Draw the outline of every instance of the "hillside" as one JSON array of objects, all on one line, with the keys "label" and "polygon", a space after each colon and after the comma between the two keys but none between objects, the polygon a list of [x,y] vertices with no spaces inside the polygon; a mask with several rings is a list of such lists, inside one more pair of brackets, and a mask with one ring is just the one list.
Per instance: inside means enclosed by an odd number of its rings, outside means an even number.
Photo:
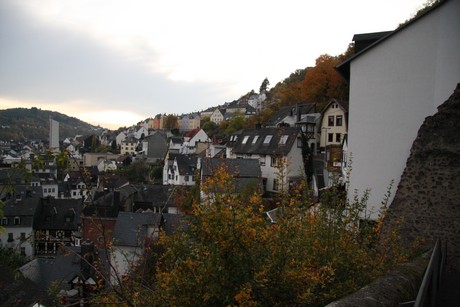
[{"label": "hillside", "polygon": [[51,118],[59,122],[59,139],[62,140],[68,137],[73,137],[77,135],[87,135],[96,132],[102,128],[91,125],[76,118],[72,117],[53,111],[43,110],[34,107],[30,109],[24,108],[17,108],[0,110],[0,140],[12,140],[16,141],[33,140],[48,140],[49,136],[49,119]]}]

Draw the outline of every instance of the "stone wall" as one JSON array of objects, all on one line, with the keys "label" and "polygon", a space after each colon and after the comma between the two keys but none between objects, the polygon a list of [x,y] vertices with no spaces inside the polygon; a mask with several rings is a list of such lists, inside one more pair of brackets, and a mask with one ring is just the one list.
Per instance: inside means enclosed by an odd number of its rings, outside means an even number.
[{"label": "stone wall", "polygon": [[[460,264],[460,83],[448,100],[438,107],[438,112],[434,115],[426,118],[418,133],[413,145],[393,201],[389,208],[389,214],[386,226],[387,230],[397,227],[401,235],[406,242],[412,242],[417,238],[426,239],[427,246],[432,246],[437,238],[441,239],[447,246],[447,266],[458,268]],[[395,226],[398,220],[400,225]]]}]

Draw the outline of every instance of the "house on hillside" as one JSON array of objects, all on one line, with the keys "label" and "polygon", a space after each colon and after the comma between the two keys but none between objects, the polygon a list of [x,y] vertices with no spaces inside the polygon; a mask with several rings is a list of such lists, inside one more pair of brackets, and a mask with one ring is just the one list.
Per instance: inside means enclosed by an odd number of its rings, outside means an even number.
[{"label": "house on hillside", "polygon": [[3,204],[3,215],[0,219],[0,225],[4,228],[5,232],[0,232],[0,247],[10,248],[14,250],[19,254],[23,256],[30,257],[34,256],[33,241],[33,223],[36,209],[38,206],[40,198],[36,197],[31,197],[18,200],[10,199]]},{"label": "house on hillside", "polygon": [[174,159],[169,167],[164,169],[167,171],[167,184],[176,185],[195,185],[195,173],[197,169],[198,159],[199,159],[197,155],[186,155],[178,154],[174,155]]},{"label": "house on hillside", "polygon": [[127,137],[129,138],[125,138],[121,143],[120,150],[120,154],[123,155],[131,155],[135,154],[139,140],[134,137]]},{"label": "house on hillside", "polygon": [[150,211],[144,212],[119,212],[113,234],[113,240],[111,252],[111,273],[110,280],[113,285],[118,284],[121,279],[136,263],[143,253],[147,244],[158,237],[162,218],[160,213],[154,213]]},{"label": "house on hillside", "polygon": [[36,256],[50,257],[54,257],[61,246],[76,246],[80,245],[81,239],[81,224],[80,213],[82,205],[82,201],[77,199],[59,199],[48,198],[41,199],[37,207],[33,225],[34,235],[33,233],[34,251]]},{"label": "house on hillside", "polygon": [[347,101],[340,101],[333,98],[323,109],[321,113],[321,128],[320,147],[324,149],[326,147],[332,145],[336,145],[341,146],[344,138],[347,133],[348,123],[348,105],[349,105]]},{"label": "house on hillside", "polygon": [[[411,146],[425,118],[435,113],[439,104],[447,100],[454,90],[460,79],[460,0],[445,0],[435,4],[432,8],[388,34],[383,34],[363,49],[357,49],[352,57],[337,66],[337,70],[350,82],[348,145],[348,151],[352,154],[353,166],[349,191],[357,190],[361,193],[370,187],[372,191],[368,202],[370,212],[378,209],[390,183],[394,180],[394,187],[397,186],[409,156]],[[360,41],[369,35],[361,34],[354,36],[355,46],[360,46]]]},{"label": "house on hillside", "polygon": [[144,138],[142,145],[142,149],[144,157],[146,157],[147,164],[154,164],[164,160],[166,156],[168,149],[168,139],[166,133],[159,130]]},{"label": "house on hillside", "polygon": [[199,128],[197,128],[185,134],[184,135],[184,141],[182,149],[182,153],[184,154],[188,154],[199,153],[206,149],[211,141],[211,140],[203,129]]},{"label": "house on hillside", "polygon": [[224,122],[225,117],[225,113],[226,113],[225,109],[217,108],[216,108],[212,114],[211,113],[210,120],[213,122],[217,124],[220,124],[223,120]]},{"label": "house on hillside", "polygon": [[[281,127],[279,128],[267,128],[245,129],[231,135],[226,150],[226,157],[232,159],[255,159],[259,160],[263,180],[264,190],[270,192],[278,192],[282,190],[288,189],[290,185],[301,180],[305,174],[305,170],[303,152],[303,142],[300,128],[296,127]],[[282,178],[278,175],[281,171],[283,174]]]}]

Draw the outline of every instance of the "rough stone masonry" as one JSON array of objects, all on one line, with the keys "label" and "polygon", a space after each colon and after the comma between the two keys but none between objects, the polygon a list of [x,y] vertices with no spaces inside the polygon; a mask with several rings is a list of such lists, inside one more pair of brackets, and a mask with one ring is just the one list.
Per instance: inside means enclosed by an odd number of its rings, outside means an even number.
[{"label": "rough stone masonry", "polygon": [[431,247],[438,238],[447,245],[447,268],[458,269],[460,264],[460,83],[459,83],[450,98],[438,107],[438,112],[434,115],[426,118],[418,133],[413,145],[393,201],[389,207],[387,229],[392,229],[396,224],[396,220],[400,221],[398,228],[403,239],[407,242],[411,242],[417,238],[426,239],[426,243]]}]

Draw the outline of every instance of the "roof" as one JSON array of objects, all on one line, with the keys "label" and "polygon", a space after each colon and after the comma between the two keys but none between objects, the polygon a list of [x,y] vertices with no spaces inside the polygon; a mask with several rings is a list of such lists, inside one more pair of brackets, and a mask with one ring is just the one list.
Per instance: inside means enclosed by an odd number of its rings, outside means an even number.
[{"label": "roof", "polygon": [[297,138],[300,132],[300,128],[296,127],[281,127],[277,128],[244,129],[233,135],[232,136],[227,144],[228,147],[232,147],[233,154],[251,154],[274,155],[287,155],[291,150],[294,144],[296,144]]},{"label": "roof", "polygon": [[275,126],[281,123],[285,118],[289,116],[294,117],[294,115],[297,119],[301,117],[299,116],[302,114],[314,113],[316,109],[316,104],[314,103],[308,103],[310,104],[295,105],[284,107],[278,110],[271,118],[266,121],[266,125],[269,126]]},{"label": "roof", "polygon": [[356,52],[355,54],[346,60],[336,66],[336,68],[343,77],[348,80],[350,79],[350,65],[353,60],[359,57],[388,39],[402,31],[408,27],[412,26],[417,21],[429,14],[449,0],[439,0],[439,2],[433,5],[430,9],[416,17],[411,20],[393,31],[383,32],[368,33],[355,35],[353,39],[357,38],[360,39],[364,39],[372,37],[376,38],[380,33],[381,38],[376,40],[365,48]]},{"label": "roof", "polygon": [[[65,199],[41,198],[39,203],[34,221],[34,229],[40,230],[41,229],[75,230],[78,229],[80,222],[81,224],[80,215],[83,200],[79,199]],[[70,217],[70,222],[65,220]]]},{"label": "roof", "polygon": [[228,159],[208,158],[204,158],[202,165],[202,177],[210,177],[214,175],[216,169],[223,167],[227,168],[227,172],[232,173],[234,176],[233,184],[236,192],[242,192],[246,189],[254,186],[261,185],[262,181],[261,176],[261,171],[259,161],[258,159]]},{"label": "roof", "polygon": [[349,103],[348,101],[333,99],[331,99],[325,106],[321,112],[321,114],[325,114],[324,113],[333,103],[337,103],[344,111],[346,113],[348,113],[349,109]]},{"label": "roof", "polygon": [[259,161],[258,159],[229,159],[209,158],[205,158],[202,163],[202,172],[203,176],[212,176],[217,168],[222,167],[222,166],[228,168],[228,171],[235,174],[241,178],[261,177],[261,173]]},{"label": "roof", "polygon": [[149,212],[136,213],[138,212],[120,212],[117,219],[113,233],[114,245],[121,246],[128,246],[135,247],[142,246],[142,243],[147,234],[147,226],[156,226],[157,228],[160,226],[161,218],[161,214],[148,211]]},{"label": "roof", "polygon": [[194,175],[197,168],[198,156],[196,155],[176,155],[175,160],[178,166],[178,171],[180,175]]},{"label": "roof", "polygon": [[80,272],[81,266],[80,259],[81,259],[79,247],[65,247],[69,252],[65,252],[61,249],[58,253],[55,258],[36,258],[19,268],[19,270],[24,276],[32,281],[46,291],[50,286],[52,281],[59,281],[60,287],[70,289],[70,281]]}]

